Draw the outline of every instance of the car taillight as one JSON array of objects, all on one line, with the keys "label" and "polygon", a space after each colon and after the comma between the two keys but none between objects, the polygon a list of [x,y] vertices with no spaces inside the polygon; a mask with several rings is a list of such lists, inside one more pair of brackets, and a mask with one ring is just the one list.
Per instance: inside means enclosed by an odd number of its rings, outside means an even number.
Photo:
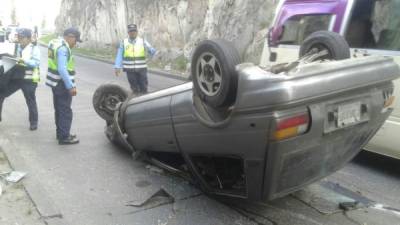
[{"label": "car taillight", "polygon": [[310,124],[310,117],[308,112],[304,112],[304,113],[294,115],[276,119],[276,129],[273,136],[273,140],[278,141],[286,139],[300,135],[305,133],[308,131]]},{"label": "car taillight", "polygon": [[390,91],[385,91],[383,92],[384,100],[384,109],[389,108],[391,108],[394,104],[395,100],[395,96],[393,96],[393,90],[388,90]]}]

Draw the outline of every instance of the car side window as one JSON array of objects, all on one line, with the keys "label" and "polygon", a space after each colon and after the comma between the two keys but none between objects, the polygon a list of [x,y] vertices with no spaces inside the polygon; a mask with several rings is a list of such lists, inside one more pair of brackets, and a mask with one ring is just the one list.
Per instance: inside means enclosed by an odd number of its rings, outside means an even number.
[{"label": "car side window", "polygon": [[279,43],[282,44],[295,45],[299,45],[312,33],[321,30],[328,30],[332,19],[332,15],[320,14],[316,15],[301,15],[293,17],[286,21],[283,26],[283,31],[279,39]]}]

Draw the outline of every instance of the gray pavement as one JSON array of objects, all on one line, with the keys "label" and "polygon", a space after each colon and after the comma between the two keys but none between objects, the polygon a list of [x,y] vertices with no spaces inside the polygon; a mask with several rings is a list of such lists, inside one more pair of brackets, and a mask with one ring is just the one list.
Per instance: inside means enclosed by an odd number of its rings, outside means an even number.
[{"label": "gray pavement", "polygon": [[[5,100],[3,120],[0,124],[0,145],[8,157],[14,168],[28,172],[24,185],[45,221],[49,224],[84,225],[176,224],[396,224],[400,224],[396,210],[374,209],[365,207],[345,213],[337,208],[340,200],[366,199],[371,200],[371,206],[376,202],[396,208],[400,208],[400,183],[395,171],[379,171],[380,167],[370,168],[361,160],[350,165],[322,182],[311,186],[302,192],[268,203],[254,203],[230,199],[210,198],[185,181],[166,173],[151,172],[143,162],[133,160],[128,153],[115,147],[108,142],[103,133],[105,123],[95,113],[91,103],[91,98],[96,87],[103,83],[114,82],[129,87],[125,76],[115,77],[111,65],[84,58],[77,57],[78,85],[78,95],[73,101],[74,117],[73,130],[81,140],[80,145],[68,146],[59,146],[56,141],[54,119],[51,94],[51,90],[42,83],[37,92],[39,103],[39,130],[35,132],[28,131],[27,110],[21,92]],[[150,90],[157,90],[176,85],[183,81],[149,73]],[[150,202],[140,207],[131,206],[133,202],[143,202],[160,190],[164,190],[162,195],[155,198]],[[46,74],[46,50],[42,50],[43,57],[42,74]]]}]

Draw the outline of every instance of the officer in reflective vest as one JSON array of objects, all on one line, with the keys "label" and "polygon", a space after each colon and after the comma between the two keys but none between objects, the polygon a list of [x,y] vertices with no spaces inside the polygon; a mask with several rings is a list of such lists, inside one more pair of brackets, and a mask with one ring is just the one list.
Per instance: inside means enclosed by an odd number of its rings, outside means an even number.
[{"label": "officer in reflective vest", "polygon": [[1,116],[2,106],[5,98],[11,95],[20,89],[21,89],[25,98],[29,113],[30,130],[37,130],[38,126],[38,112],[36,100],[36,91],[37,85],[40,80],[40,52],[39,48],[31,43],[32,33],[30,29],[23,28],[18,30],[18,37],[17,56],[19,60],[17,65],[13,69],[11,77],[6,89],[0,95],[0,122],[1,120]]},{"label": "officer in reflective vest", "polygon": [[126,72],[128,80],[130,84],[131,89],[133,93],[139,95],[147,93],[148,89],[147,64],[148,56],[153,57],[156,51],[147,41],[142,38],[138,36],[138,30],[136,24],[131,24],[127,26],[129,37],[125,39],[120,43],[117,54],[115,62],[115,72],[116,76],[119,76],[122,70]]},{"label": "officer in reflective vest", "polygon": [[80,142],[77,136],[70,133],[72,122],[73,114],[71,106],[73,97],[77,95],[77,90],[75,84],[75,64],[71,49],[74,48],[77,42],[81,42],[80,37],[80,32],[75,28],[69,28],[64,31],[63,39],[61,38],[50,41],[48,48],[48,71],[45,84],[52,88],[53,97],[53,101],[55,112],[56,136],[59,144],[63,145],[76,144]]}]

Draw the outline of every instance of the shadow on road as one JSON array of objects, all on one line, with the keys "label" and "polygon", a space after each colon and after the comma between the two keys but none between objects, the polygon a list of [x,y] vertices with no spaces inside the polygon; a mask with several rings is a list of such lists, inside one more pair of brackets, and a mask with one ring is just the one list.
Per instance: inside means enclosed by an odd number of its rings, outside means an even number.
[{"label": "shadow on road", "polygon": [[386,156],[366,151],[361,151],[353,160],[352,162],[361,166],[370,168],[372,170],[400,179],[400,160],[398,159],[391,158]]}]

